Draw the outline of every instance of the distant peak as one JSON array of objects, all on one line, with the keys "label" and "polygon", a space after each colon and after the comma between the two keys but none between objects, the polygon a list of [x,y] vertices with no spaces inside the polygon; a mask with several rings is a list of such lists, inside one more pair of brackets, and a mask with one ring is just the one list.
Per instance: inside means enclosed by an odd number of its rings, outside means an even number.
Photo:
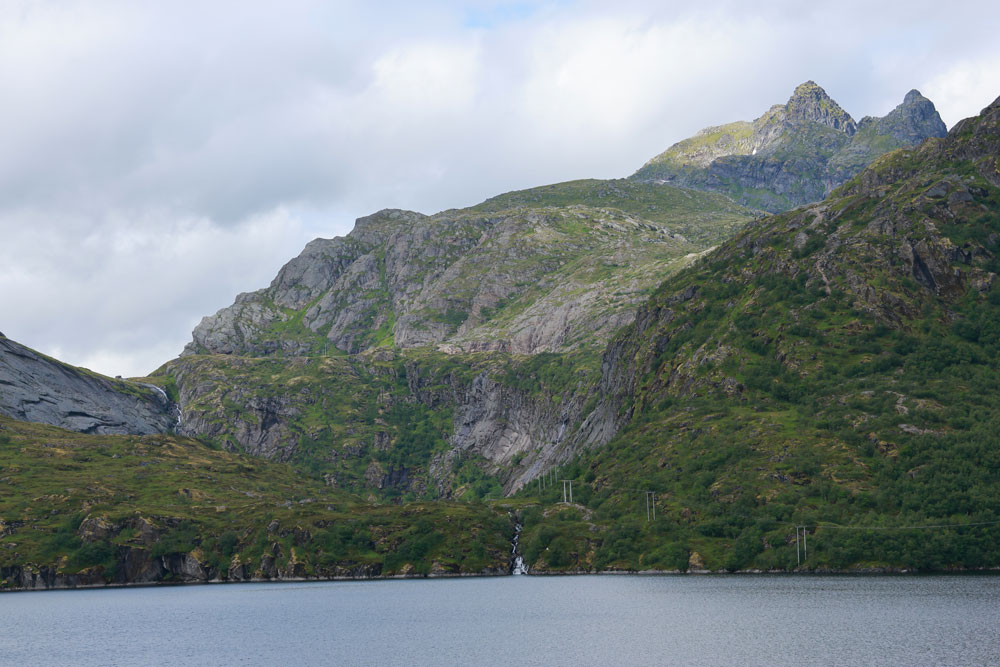
[{"label": "distant peak", "polygon": [[819,91],[826,94],[822,88],[812,80],[810,80],[798,85],[795,89],[793,95],[803,94],[807,94],[813,91]]},{"label": "distant peak", "polygon": [[813,81],[809,80],[797,86],[785,107],[788,120],[794,123],[806,121],[819,123],[840,131],[850,136],[856,132],[857,126],[852,117],[845,111],[827,94],[825,90]]},{"label": "distant peak", "polygon": [[947,128],[938,113],[932,101],[924,97],[919,91],[914,89],[908,92],[901,103],[883,118],[874,119],[878,132],[885,135],[890,135],[906,145],[915,145],[930,137],[944,137],[947,133]]}]

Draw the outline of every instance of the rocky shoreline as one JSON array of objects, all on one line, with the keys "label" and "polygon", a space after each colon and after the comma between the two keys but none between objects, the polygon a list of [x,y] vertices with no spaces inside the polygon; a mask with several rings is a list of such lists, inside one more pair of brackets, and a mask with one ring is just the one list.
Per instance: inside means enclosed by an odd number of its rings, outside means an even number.
[{"label": "rocky shoreline", "polygon": [[[253,577],[242,579],[199,579],[193,578],[153,581],[103,582],[101,573],[57,574],[47,567],[39,568],[39,572],[18,566],[0,568],[0,579],[5,585],[0,588],[0,593],[27,592],[58,590],[131,588],[142,587],[251,583],[285,583],[339,581],[361,581],[490,577],[514,576],[511,571],[457,572],[432,572],[425,574],[350,574],[323,576]],[[789,570],[768,570],[752,569],[732,571],[720,570],[604,570],[598,571],[576,570],[523,573],[527,576],[541,577],[552,576],[688,576],[765,575],[878,576],[892,575],[991,574],[1000,573],[1000,567],[984,568],[957,568],[942,570],[919,570],[915,568],[868,567],[839,570],[828,568]],[[5,586],[13,580],[21,582],[21,586]]]}]

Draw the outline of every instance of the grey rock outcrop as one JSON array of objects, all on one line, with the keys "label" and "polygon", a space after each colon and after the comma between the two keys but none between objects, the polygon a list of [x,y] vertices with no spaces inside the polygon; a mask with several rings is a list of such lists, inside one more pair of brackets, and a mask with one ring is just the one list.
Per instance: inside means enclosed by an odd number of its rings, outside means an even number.
[{"label": "grey rock outcrop", "polygon": [[876,134],[890,136],[906,146],[918,144],[928,137],[944,137],[947,133],[947,128],[937,112],[932,102],[915,89],[906,94],[902,103],[882,118],[866,117],[861,120],[858,126],[862,130],[870,126],[874,128]]},{"label": "grey rock outcrop", "polygon": [[176,419],[173,404],[160,389],[131,382],[112,379],[58,362],[4,337],[0,339],[0,414],[24,421],[49,424],[80,432],[102,434],[150,434],[168,432]]}]

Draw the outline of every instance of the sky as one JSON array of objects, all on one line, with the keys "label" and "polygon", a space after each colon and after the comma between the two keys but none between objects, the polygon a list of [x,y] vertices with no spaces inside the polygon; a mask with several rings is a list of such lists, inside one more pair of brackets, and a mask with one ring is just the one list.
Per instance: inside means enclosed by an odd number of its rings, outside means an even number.
[{"label": "sky", "polygon": [[356,218],[387,207],[431,212],[467,206],[502,192],[571,179],[626,177],[654,155],[705,126],[757,117],[804,81],[814,79],[855,118],[888,113],[914,87],[934,102],[948,127],[990,104],[1000,93],[1000,2],[837,2],[703,0],[697,3],[651,1],[445,2],[260,1],[2,0],[0,18],[0,332],[32,348],[108,375],[143,376],[179,354],[199,319],[232,303],[237,294],[267,286],[280,267],[313,238],[346,235]]}]

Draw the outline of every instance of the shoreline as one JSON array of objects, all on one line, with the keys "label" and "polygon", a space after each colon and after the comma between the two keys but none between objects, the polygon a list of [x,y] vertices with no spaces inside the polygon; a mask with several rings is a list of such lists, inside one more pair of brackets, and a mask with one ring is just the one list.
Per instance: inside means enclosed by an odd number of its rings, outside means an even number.
[{"label": "shoreline", "polygon": [[508,572],[401,574],[365,576],[297,577],[258,578],[234,580],[222,579],[179,581],[92,583],[56,583],[48,586],[42,580],[40,586],[0,587],[0,594],[58,591],[221,585],[238,584],[349,582],[407,580],[507,577],[634,576],[641,577],[664,576],[828,576],[832,577],[849,576],[902,576],[907,577],[941,575],[967,576],[1000,574],[1000,566],[990,568],[931,570],[918,570],[914,568],[901,568],[879,567],[838,570],[824,568],[813,570],[765,570],[753,569],[732,571],[720,570],[699,570],[691,571],[669,570],[609,570],[593,571],[579,570],[515,574]]}]

